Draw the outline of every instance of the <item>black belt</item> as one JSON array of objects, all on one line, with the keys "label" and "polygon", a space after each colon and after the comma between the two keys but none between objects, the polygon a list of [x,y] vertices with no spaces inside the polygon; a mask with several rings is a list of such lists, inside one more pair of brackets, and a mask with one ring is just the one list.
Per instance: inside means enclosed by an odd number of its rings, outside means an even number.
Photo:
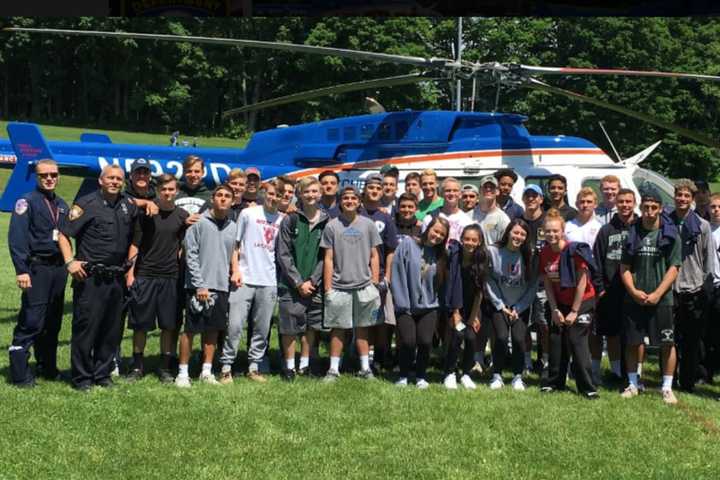
[{"label": "black belt", "polygon": [[97,262],[85,262],[84,269],[88,276],[92,276],[94,275],[105,278],[114,278],[123,276],[129,268],[124,265],[108,265]]},{"label": "black belt", "polygon": [[62,254],[56,254],[58,255],[47,256],[29,255],[29,263],[32,264],[50,266],[61,266],[64,264]]}]

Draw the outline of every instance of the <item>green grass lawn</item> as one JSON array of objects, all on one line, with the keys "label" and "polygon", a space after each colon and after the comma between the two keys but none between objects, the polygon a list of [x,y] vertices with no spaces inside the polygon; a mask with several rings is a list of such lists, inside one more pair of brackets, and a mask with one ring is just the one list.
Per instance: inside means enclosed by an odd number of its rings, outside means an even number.
[{"label": "green grass lawn", "polygon": [[[346,376],[332,386],[307,378],[290,385],[273,378],[263,386],[240,378],[231,386],[196,385],[186,391],[160,384],[152,375],[133,385],[120,381],[116,389],[77,393],[66,383],[41,381],[32,392],[7,385],[8,363],[7,351],[16,319],[20,295],[7,251],[7,234],[0,234],[0,370],[4,377],[0,383],[0,479],[57,478],[103,479],[232,478],[503,478],[533,479],[683,478],[718,478],[720,447],[720,387],[701,386],[696,395],[677,393],[681,403],[675,407],[664,406],[658,392],[658,368],[646,365],[648,392],[633,400],[622,400],[616,392],[602,389],[600,401],[588,402],[571,393],[540,395],[535,374],[530,376],[527,392],[489,391],[486,376],[477,391],[446,392],[439,383],[440,374],[435,367],[430,390],[399,389],[386,380],[365,382]],[[69,370],[70,292],[69,286],[59,352],[60,367]],[[80,181],[62,177],[59,193],[71,199]],[[151,335],[148,344],[148,364],[157,363],[158,335]],[[130,337],[126,331],[122,346],[125,357],[131,354]],[[0,231],[7,233],[9,214],[1,213]],[[0,171],[0,192],[9,172]],[[273,355],[277,355],[276,340],[272,340]]]}]

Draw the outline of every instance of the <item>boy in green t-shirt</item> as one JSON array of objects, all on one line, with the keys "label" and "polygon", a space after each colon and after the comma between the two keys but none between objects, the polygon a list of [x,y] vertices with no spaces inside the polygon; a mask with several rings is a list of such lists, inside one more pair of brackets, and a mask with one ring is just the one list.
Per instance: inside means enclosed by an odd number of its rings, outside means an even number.
[{"label": "boy in green t-shirt", "polygon": [[621,277],[628,294],[624,317],[626,336],[626,362],[629,384],[622,394],[623,398],[630,398],[638,395],[638,360],[641,356],[645,337],[649,337],[651,344],[661,346],[661,367],[663,371],[662,393],[665,403],[676,404],[677,400],[672,390],[673,375],[676,367],[676,357],[672,308],[673,300],[671,288],[677,276],[681,260],[681,244],[674,224],[661,219],[662,200],[656,188],[649,186],[641,190],[641,220],[631,227],[621,260]]}]

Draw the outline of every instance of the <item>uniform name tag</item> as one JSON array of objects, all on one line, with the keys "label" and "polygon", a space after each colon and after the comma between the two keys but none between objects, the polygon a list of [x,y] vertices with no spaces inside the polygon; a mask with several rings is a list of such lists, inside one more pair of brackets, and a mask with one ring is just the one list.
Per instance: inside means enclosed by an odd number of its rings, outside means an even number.
[{"label": "uniform name tag", "polygon": [[59,233],[58,229],[53,229],[52,232],[52,240],[56,242],[58,242],[59,238]]}]

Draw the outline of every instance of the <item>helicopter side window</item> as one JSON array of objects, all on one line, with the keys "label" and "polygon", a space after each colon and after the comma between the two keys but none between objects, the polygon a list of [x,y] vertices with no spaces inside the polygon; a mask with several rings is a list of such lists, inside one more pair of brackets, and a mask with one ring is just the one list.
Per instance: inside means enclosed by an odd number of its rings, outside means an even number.
[{"label": "helicopter side window", "polygon": [[373,131],[375,126],[372,124],[364,124],[361,126],[360,137],[363,140],[368,140],[372,137]]},{"label": "helicopter side window", "polygon": [[348,126],[343,128],[343,137],[345,141],[354,141],[356,138],[356,128],[353,126]]},{"label": "helicopter side window", "polygon": [[391,139],[392,129],[390,124],[386,123],[382,123],[379,128],[378,135],[378,139],[380,140],[384,140],[386,141]]}]

